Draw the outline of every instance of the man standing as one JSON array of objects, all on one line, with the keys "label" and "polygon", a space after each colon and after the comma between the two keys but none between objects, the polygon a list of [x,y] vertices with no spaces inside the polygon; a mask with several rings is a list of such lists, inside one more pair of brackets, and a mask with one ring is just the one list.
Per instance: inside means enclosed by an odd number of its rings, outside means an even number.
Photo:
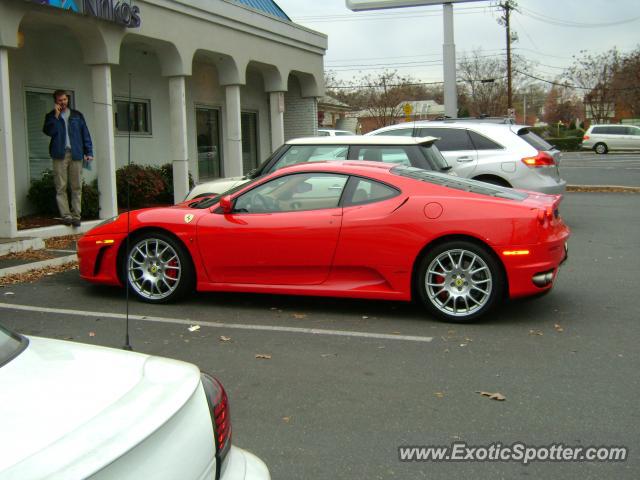
[{"label": "man standing", "polygon": [[[64,224],[79,227],[81,223],[82,168],[83,162],[91,162],[93,158],[93,149],[90,134],[83,116],[80,112],[69,108],[69,98],[67,92],[63,90],[56,90],[53,94],[55,104],[54,109],[45,116],[43,132],[51,138],[49,150],[52,159],[57,203]],[[71,209],[70,211],[67,193],[67,182],[71,188]]]}]

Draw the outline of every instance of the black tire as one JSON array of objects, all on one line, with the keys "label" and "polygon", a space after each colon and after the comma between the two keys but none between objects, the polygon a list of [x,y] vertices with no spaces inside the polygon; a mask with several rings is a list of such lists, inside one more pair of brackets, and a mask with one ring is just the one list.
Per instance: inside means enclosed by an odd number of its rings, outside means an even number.
[{"label": "black tire", "polygon": [[479,181],[493,185],[511,188],[512,186],[506,181],[500,178],[496,177],[487,176],[487,177],[480,176],[473,179]]},{"label": "black tire", "polygon": [[594,150],[596,154],[607,154],[608,152],[608,148],[606,144],[601,142],[599,143],[598,143],[594,146]]},{"label": "black tire", "polygon": [[141,301],[158,304],[172,302],[180,299],[193,291],[195,280],[195,271],[189,254],[181,243],[166,233],[150,231],[134,237],[130,241],[130,247],[124,259],[123,279],[131,290]]},{"label": "black tire", "polygon": [[420,299],[430,313],[440,319],[455,323],[466,323],[474,321],[491,309],[502,298],[505,287],[504,273],[499,261],[488,248],[470,241],[456,240],[437,245],[427,251],[419,263],[416,281]]}]

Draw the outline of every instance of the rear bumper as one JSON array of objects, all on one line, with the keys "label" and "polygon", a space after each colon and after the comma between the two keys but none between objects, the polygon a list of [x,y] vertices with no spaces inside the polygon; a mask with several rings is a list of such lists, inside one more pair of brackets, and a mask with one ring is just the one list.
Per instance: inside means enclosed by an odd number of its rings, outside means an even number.
[{"label": "rear bumper", "polygon": [[[547,242],[536,245],[509,247],[513,250],[529,251],[529,255],[513,256],[501,254],[501,258],[507,272],[509,287],[509,298],[515,298],[536,295],[543,293],[553,288],[560,266],[568,259],[568,251],[567,242],[569,235],[569,230],[565,228],[564,232]],[[545,284],[540,284],[539,278],[549,273],[549,282]]]},{"label": "rear bumper", "polygon": [[224,464],[223,470],[220,477],[221,480],[270,480],[270,474],[265,464],[258,457],[247,451],[232,445],[230,449]]},{"label": "rear bumper", "polygon": [[540,193],[549,194],[564,194],[566,191],[566,180],[562,179],[559,179],[553,183],[552,183],[538,187],[535,190]]}]

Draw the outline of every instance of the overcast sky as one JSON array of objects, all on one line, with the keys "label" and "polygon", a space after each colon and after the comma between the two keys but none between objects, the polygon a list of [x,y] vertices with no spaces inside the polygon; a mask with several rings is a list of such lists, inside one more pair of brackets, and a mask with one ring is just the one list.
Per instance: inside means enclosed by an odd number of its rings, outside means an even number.
[{"label": "overcast sky", "polygon": [[[442,81],[442,53],[443,33],[442,6],[433,6],[362,12],[352,12],[346,8],[344,0],[275,0],[296,24],[327,34],[329,47],[325,57],[325,69],[340,72],[338,77],[346,80],[368,73],[376,73],[386,66],[425,82]],[[515,52],[537,63],[530,73],[551,80],[572,63],[572,55],[579,55],[580,50],[587,50],[591,53],[601,53],[615,46],[625,53],[640,46],[640,0],[518,0],[520,12],[513,13],[512,26],[520,39],[514,44]],[[498,13],[489,0],[481,0],[468,3],[454,4],[454,26],[457,57],[481,47],[485,55],[505,55],[505,30],[496,21]]]}]

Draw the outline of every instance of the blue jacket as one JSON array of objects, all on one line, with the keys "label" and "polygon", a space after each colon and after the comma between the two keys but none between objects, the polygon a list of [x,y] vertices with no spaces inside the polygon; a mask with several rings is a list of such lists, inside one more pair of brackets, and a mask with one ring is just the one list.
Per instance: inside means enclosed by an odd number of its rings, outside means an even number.
[{"label": "blue jacket", "polygon": [[[71,109],[69,119],[69,136],[71,147],[71,153],[72,159],[78,161],[83,160],[84,155],[93,156],[93,148],[90,134],[83,116],[79,111]],[[54,159],[63,159],[65,156],[65,145],[66,141],[65,128],[65,122],[61,115],[56,119],[54,109],[46,115],[43,130],[44,133],[51,138],[49,149],[50,156]]]}]

